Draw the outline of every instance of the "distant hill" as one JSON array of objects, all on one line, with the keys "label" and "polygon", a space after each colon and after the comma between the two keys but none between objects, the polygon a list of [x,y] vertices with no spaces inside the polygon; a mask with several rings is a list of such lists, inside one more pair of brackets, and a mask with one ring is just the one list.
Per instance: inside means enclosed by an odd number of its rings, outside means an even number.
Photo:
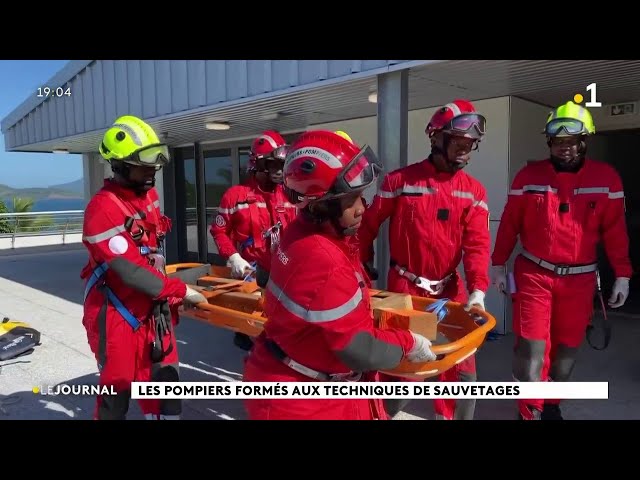
[{"label": "distant hill", "polygon": [[84,181],[81,177],[81,179],[67,183],[55,185],[52,185],[48,188],[59,190],[63,190],[75,193],[80,195],[80,197],[84,197]]},{"label": "distant hill", "polygon": [[83,180],[81,179],[76,181],[65,184],[57,185],[46,188],[35,187],[29,188],[14,188],[0,183],[0,199],[9,200],[14,197],[31,198],[36,201],[44,199],[84,199],[84,191]]}]

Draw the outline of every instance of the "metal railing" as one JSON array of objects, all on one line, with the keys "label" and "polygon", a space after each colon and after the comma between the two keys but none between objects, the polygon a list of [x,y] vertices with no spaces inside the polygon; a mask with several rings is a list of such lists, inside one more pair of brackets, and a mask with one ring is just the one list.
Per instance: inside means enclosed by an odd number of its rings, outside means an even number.
[{"label": "metal railing", "polygon": [[12,246],[15,242],[16,237],[28,237],[54,235],[62,235],[62,240],[65,244],[65,237],[70,234],[81,234],[83,228],[84,210],[70,210],[68,211],[55,211],[12,213],[0,213],[0,238],[12,238]]}]

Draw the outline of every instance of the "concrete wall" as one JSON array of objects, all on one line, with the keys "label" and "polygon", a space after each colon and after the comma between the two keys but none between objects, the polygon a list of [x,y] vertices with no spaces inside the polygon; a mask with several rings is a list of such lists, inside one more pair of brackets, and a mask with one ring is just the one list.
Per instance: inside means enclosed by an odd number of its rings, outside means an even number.
[{"label": "concrete wall", "polygon": [[600,132],[610,130],[628,129],[635,128],[640,128],[640,101],[634,101],[635,110],[635,114],[611,116],[611,105],[604,105],[601,107],[593,107],[589,108],[593,118],[596,128],[596,132]]},{"label": "concrete wall", "polygon": [[14,239],[10,237],[0,237],[0,250],[30,247],[73,244],[82,242],[82,233],[73,233],[71,234],[34,235],[18,236]]}]

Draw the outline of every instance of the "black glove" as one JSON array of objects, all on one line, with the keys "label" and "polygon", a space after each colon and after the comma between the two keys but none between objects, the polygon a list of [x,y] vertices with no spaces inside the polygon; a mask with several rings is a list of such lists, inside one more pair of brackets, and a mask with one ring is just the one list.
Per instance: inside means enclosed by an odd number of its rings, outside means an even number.
[{"label": "black glove", "polygon": [[363,264],[364,267],[366,272],[371,280],[374,281],[378,279],[378,273],[377,269],[374,268],[372,263],[370,262]]}]

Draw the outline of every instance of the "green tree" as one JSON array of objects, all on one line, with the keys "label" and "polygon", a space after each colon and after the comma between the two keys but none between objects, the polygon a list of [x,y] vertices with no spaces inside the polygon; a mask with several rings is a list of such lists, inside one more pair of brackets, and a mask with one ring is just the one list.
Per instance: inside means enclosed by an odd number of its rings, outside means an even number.
[{"label": "green tree", "polygon": [[[25,216],[15,217],[16,232],[25,233],[39,233],[54,225],[54,222],[52,216],[42,215],[36,216]],[[27,198],[13,197],[13,213],[24,213],[31,212],[35,203],[33,199]]]},{"label": "green tree", "polygon": [[[6,218],[0,218],[0,234],[12,233],[13,231],[8,219]],[[5,213],[9,213],[9,211],[5,203],[1,200],[0,201],[0,214]]]}]

